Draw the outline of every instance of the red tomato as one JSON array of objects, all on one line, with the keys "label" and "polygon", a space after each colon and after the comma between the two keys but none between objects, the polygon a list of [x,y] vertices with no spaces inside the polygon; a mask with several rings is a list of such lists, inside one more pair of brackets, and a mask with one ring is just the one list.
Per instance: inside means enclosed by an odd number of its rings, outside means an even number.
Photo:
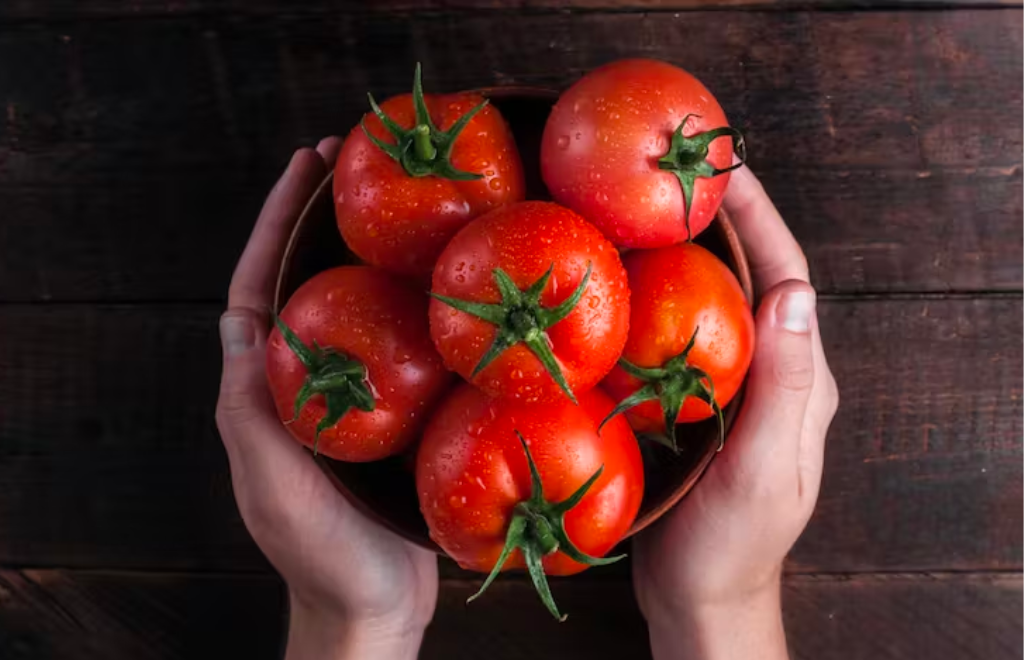
[{"label": "red tomato", "polygon": [[[640,451],[631,429],[620,417],[612,420],[598,433],[598,422],[614,408],[611,399],[597,388],[580,395],[578,407],[564,399],[547,404],[525,405],[509,399],[494,399],[469,386],[460,387],[441,403],[429,422],[417,455],[416,481],[420,507],[435,542],[465,569],[492,573],[526,566],[529,560],[542,569],[530,574],[553,615],[560,617],[548,591],[543,575],[570,575],[586,569],[588,564],[609,563],[613,560],[592,561],[608,552],[628,531],[638,511],[643,496],[644,476]],[[599,473],[576,504],[563,513],[550,505],[566,501]],[[541,494],[532,483],[529,458],[516,433],[522,435],[541,480]],[[552,526],[554,539],[563,541],[553,550],[544,524]],[[546,523],[531,522],[533,515],[545,518]]]},{"label": "red tomato", "polygon": [[[524,199],[525,187],[521,161],[509,128],[497,110],[476,93],[422,96],[418,66],[413,93],[390,98],[380,106],[381,115],[367,112],[360,127],[356,127],[346,139],[336,163],[333,184],[337,224],[349,248],[364,261],[401,273],[427,275],[450,238],[471,219],[492,208]],[[422,110],[417,111],[416,97],[423,99]],[[460,119],[469,119],[465,125],[459,126]]]},{"label": "red tomato", "polygon": [[637,399],[647,399],[630,409],[628,415],[634,430],[643,433],[668,433],[673,448],[675,444],[675,424],[709,418],[732,399],[742,383],[752,358],[754,346],[754,323],[749,304],[738,282],[726,265],[705,249],[690,242],[664,248],[629,252],[623,258],[632,292],[630,334],[619,365],[608,376],[601,385],[619,401],[641,392]]},{"label": "red tomato", "polygon": [[727,185],[732,162],[732,141],[742,160],[745,152],[741,135],[729,127],[724,112],[711,93],[696,78],[681,69],[661,61],[637,59],[616,62],[594,70],[564,92],[550,114],[544,133],[541,152],[542,176],[554,199],[588,218],[618,246],[640,248],[667,246],[696,236],[710,224],[719,207]]},{"label": "red tomato", "polygon": [[434,270],[430,314],[431,335],[447,366],[490,394],[510,397],[526,402],[552,400],[590,389],[613,367],[627,338],[629,311],[629,288],[617,250],[594,227],[572,211],[549,202],[524,202],[494,210],[469,224],[457,234],[442,254]]},{"label": "red tomato", "polygon": [[[451,379],[430,341],[426,318],[427,297],[388,273],[370,267],[352,266],[327,270],[310,279],[295,292],[280,315],[280,322],[270,335],[267,347],[267,375],[279,415],[296,440],[334,459],[356,462],[372,461],[399,453],[417,438],[431,406],[443,392]],[[305,386],[311,395],[305,402],[300,394]]]}]

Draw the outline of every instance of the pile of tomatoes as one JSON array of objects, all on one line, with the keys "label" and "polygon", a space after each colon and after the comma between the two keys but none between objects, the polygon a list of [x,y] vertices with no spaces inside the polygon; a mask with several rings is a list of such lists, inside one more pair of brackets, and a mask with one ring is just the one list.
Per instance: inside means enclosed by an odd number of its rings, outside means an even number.
[{"label": "pile of tomatoes", "polygon": [[278,413],[298,441],[335,460],[360,462],[413,453],[420,508],[435,542],[464,568],[489,573],[481,593],[501,570],[526,567],[549,611],[561,619],[544,575],[565,575],[620,559],[603,557],[628,532],[643,499],[644,477],[637,433],[680,451],[677,424],[716,417],[740,387],[752,356],[754,329],[750,308],[735,277],[719,259],[690,240],[710,225],[724,196],[729,172],[743,160],[743,141],[709,91],[689,73],[663,62],[630,59],[596,69],[563,93],[549,116],[542,141],[540,171],[554,201],[526,201],[523,167],[512,133],[499,111],[477,92],[424,96],[417,66],[413,92],[376,104],[345,141],[333,176],[337,227],[362,264],[325,270],[298,288],[281,312],[267,347],[267,370]]}]

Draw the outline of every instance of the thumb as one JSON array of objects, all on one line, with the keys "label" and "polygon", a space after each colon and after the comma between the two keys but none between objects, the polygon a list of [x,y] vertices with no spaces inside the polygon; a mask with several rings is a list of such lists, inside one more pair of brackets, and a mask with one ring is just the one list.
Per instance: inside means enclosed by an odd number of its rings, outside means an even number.
[{"label": "thumb", "polygon": [[221,317],[219,326],[223,353],[223,363],[221,384],[217,408],[217,424],[225,444],[230,444],[238,429],[258,420],[276,419],[272,403],[269,398],[265,367],[265,347],[268,333],[264,317],[253,309],[240,307],[227,310]]},{"label": "thumb", "polygon": [[756,319],[756,346],[748,377],[745,401],[734,432],[733,450],[752,461],[751,465],[763,466],[767,463],[781,461],[796,466],[801,433],[814,379],[812,330],[816,323],[814,290],[803,280],[787,280],[770,289],[763,297]]}]

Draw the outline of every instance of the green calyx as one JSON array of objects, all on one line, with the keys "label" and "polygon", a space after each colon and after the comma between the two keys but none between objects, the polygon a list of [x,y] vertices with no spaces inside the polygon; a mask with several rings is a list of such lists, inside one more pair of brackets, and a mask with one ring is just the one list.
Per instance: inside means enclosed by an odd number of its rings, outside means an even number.
[{"label": "green calyx", "polygon": [[551,349],[550,340],[546,331],[571,313],[579,302],[589,281],[593,264],[588,262],[586,273],[578,286],[568,298],[555,307],[543,307],[539,299],[552,276],[554,263],[539,279],[524,290],[518,288],[507,273],[499,268],[494,269],[493,276],[502,298],[502,302],[495,304],[473,302],[431,293],[434,298],[460,311],[467,313],[497,326],[497,333],[492,344],[473,370],[471,380],[506,350],[522,342],[537,357],[555,381],[573,403],[577,403],[577,399],[569,386]]},{"label": "green calyx", "polygon": [[696,397],[710,406],[716,415],[719,431],[719,452],[724,445],[724,421],[722,411],[716,400],[713,382],[709,375],[701,369],[687,363],[687,358],[695,343],[699,327],[694,332],[683,351],[665,362],[661,367],[649,368],[638,367],[624,359],[619,359],[619,365],[629,374],[644,382],[643,386],[618,404],[601,423],[601,429],[612,417],[643,403],[656,400],[660,402],[664,416],[666,436],[650,436],[655,440],[668,447],[678,454],[679,450],[676,434],[676,421],[685,399],[691,396]]},{"label": "green calyx", "polygon": [[411,129],[405,129],[385,114],[369,93],[368,98],[373,111],[397,142],[392,144],[379,139],[367,129],[365,122],[361,122],[361,128],[369,139],[386,154],[399,163],[410,176],[417,177],[432,175],[458,181],[470,181],[482,178],[481,174],[466,172],[455,168],[451,162],[451,153],[455,140],[471,119],[489,103],[485,100],[460,117],[447,131],[442,131],[435,126],[429,114],[422,89],[421,66],[417,63],[414,77],[413,100],[416,123]]},{"label": "green calyx", "polygon": [[320,433],[333,426],[353,407],[368,412],[375,410],[375,401],[368,385],[366,368],[361,362],[337,352],[330,348],[321,348],[315,341],[312,348],[304,344],[280,318],[275,317],[276,326],[289,347],[309,372],[295,399],[293,419],[288,424],[298,418],[303,407],[313,396],[324,395],[327,411],[317,425],[313,451],[316,456]]},{"label": "green calyx", "polygon": [[[658,168],[674,173],[681,183],[685,203],[684,214],[688,240],[692,239],[689,220],[693,199],[695,181],[699,178],[710,178],[739,168],[746,161],[746,150],[744,138],[738,130],[727,126],[688,136],[683,135],[683,130],[690,117],[700,117],[689,113],[674,131],[668,152],[658,160]],[[730,137],[733,143],[733,149],[741,162],[720,169],[713,166],[707,159],[711,142],[722,137]]]},{"label": "green calyx", "polygon": [[506,535],[505,545],[492,570],[477,593],[468,599],[467,603],[476,599],[490,586],[513,551],[517,549],[521,550],[531,579],[543,603],[557,620],[564,621],[567,616],[560,613],[554,601],[547,581],[542,562],[543,557],[559,551],[577,562],[591,566],[606,565],[621,560],[625,555],[603,558],[594,557],[581,552],[567,536],[564,526],[564,515],[578,504],[603,472],[603,465],[568,498],[561,502],[549,502],[544,498],[542,481],[525,439],[517,430],[517,434],[527,458],[531,475],[531,496],[516,505]]}]

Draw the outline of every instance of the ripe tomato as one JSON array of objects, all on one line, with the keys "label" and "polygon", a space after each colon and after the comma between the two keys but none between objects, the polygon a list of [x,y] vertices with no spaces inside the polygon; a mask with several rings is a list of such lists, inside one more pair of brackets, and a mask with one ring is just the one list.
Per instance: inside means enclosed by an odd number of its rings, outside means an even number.
[{"label": "ripe tomato", "polygon": [[738,282],[726,265],[705,249],[691,242],[663,248],[628,252],[623,258],[632,292],[630,334],[619,364],[602,383],[603,387],[620,402],[615,412],[629,409],[628,417],[636,432],[656,434],[667,433],[670,446],[676,449],[675,424],[702,420],[717,414],[721,425],[720,411],[738,391],[751,361],[754,347],[754,323],[749,304]]},{"label": "ripe tomato", "polygon": [[303,284],[289,300],[269,338],[267,348],[267,376],[279,416],[297,440],[334,459],[356,462],[372,461],[398,453],[417,438],[428,411],[451,380],[430,340],[426,319],[427,298],[392,275],[372,267],[350,266],[324,271]]},{"label": "ripe tomato", "polygon": [[[597,388],[580,394],[578,407],[563,399],[547,404],[525,405],[509,399],[493,399],[466,384],[455,390],[436,410],[427,427],[417,455],[416,481],[420,507],[435,542],[465,569],[492,573],[477,595],[483,592],[499,571],[527,567],[544,602],[555,616],[561,619],[543,575],[568,575],[621,558],[597,559],[609,551],[628,531],[640,507],[644,485],[643,463],[635,437],[622,418],[613,419],[598,432],[598,422],[613,409],[613,402]],[[531,466],[539,476],[539,484],[531,478]]]},{"label": "ripe tomato", "polygon": [[337,159],[333,183],[337,224],[349,248],[364,261],[401,273],[427,275],[450,238],[471,219],[492,208],[524,199],[525,185],[521,162],[511,131],[498,111],[478,93],[423,96],[418,65],[412,94],[393,97],[377,107],[371,98],[373,109],[348,136]]},{"label": "ripe tomato", "polygon": [[490,394],[510,397],[526,402],[550,400],[590,389],[613,367],[627,338],[629,313],[629,288],[618,253],[599,231],[574,212],[549,202],[524,202],[494,210],[470,223],[456,235],[442,254],[434,270],[430,314],[431,335],[447,366]]},{"label": "ripe tomato", "polygon": [[728,126],[724,112],[711,93],[693,75],[661,61],[637,59],[616,62],[592,71],[562,94],[547,121],[542,141],[541,158],[542,176],[554,199],[588,218],[619,247],[649,248],[670,245],[696,236],[710,224],[720,205],[732,167],[732,142],[741,159],[746,156],[741,134]]}]

